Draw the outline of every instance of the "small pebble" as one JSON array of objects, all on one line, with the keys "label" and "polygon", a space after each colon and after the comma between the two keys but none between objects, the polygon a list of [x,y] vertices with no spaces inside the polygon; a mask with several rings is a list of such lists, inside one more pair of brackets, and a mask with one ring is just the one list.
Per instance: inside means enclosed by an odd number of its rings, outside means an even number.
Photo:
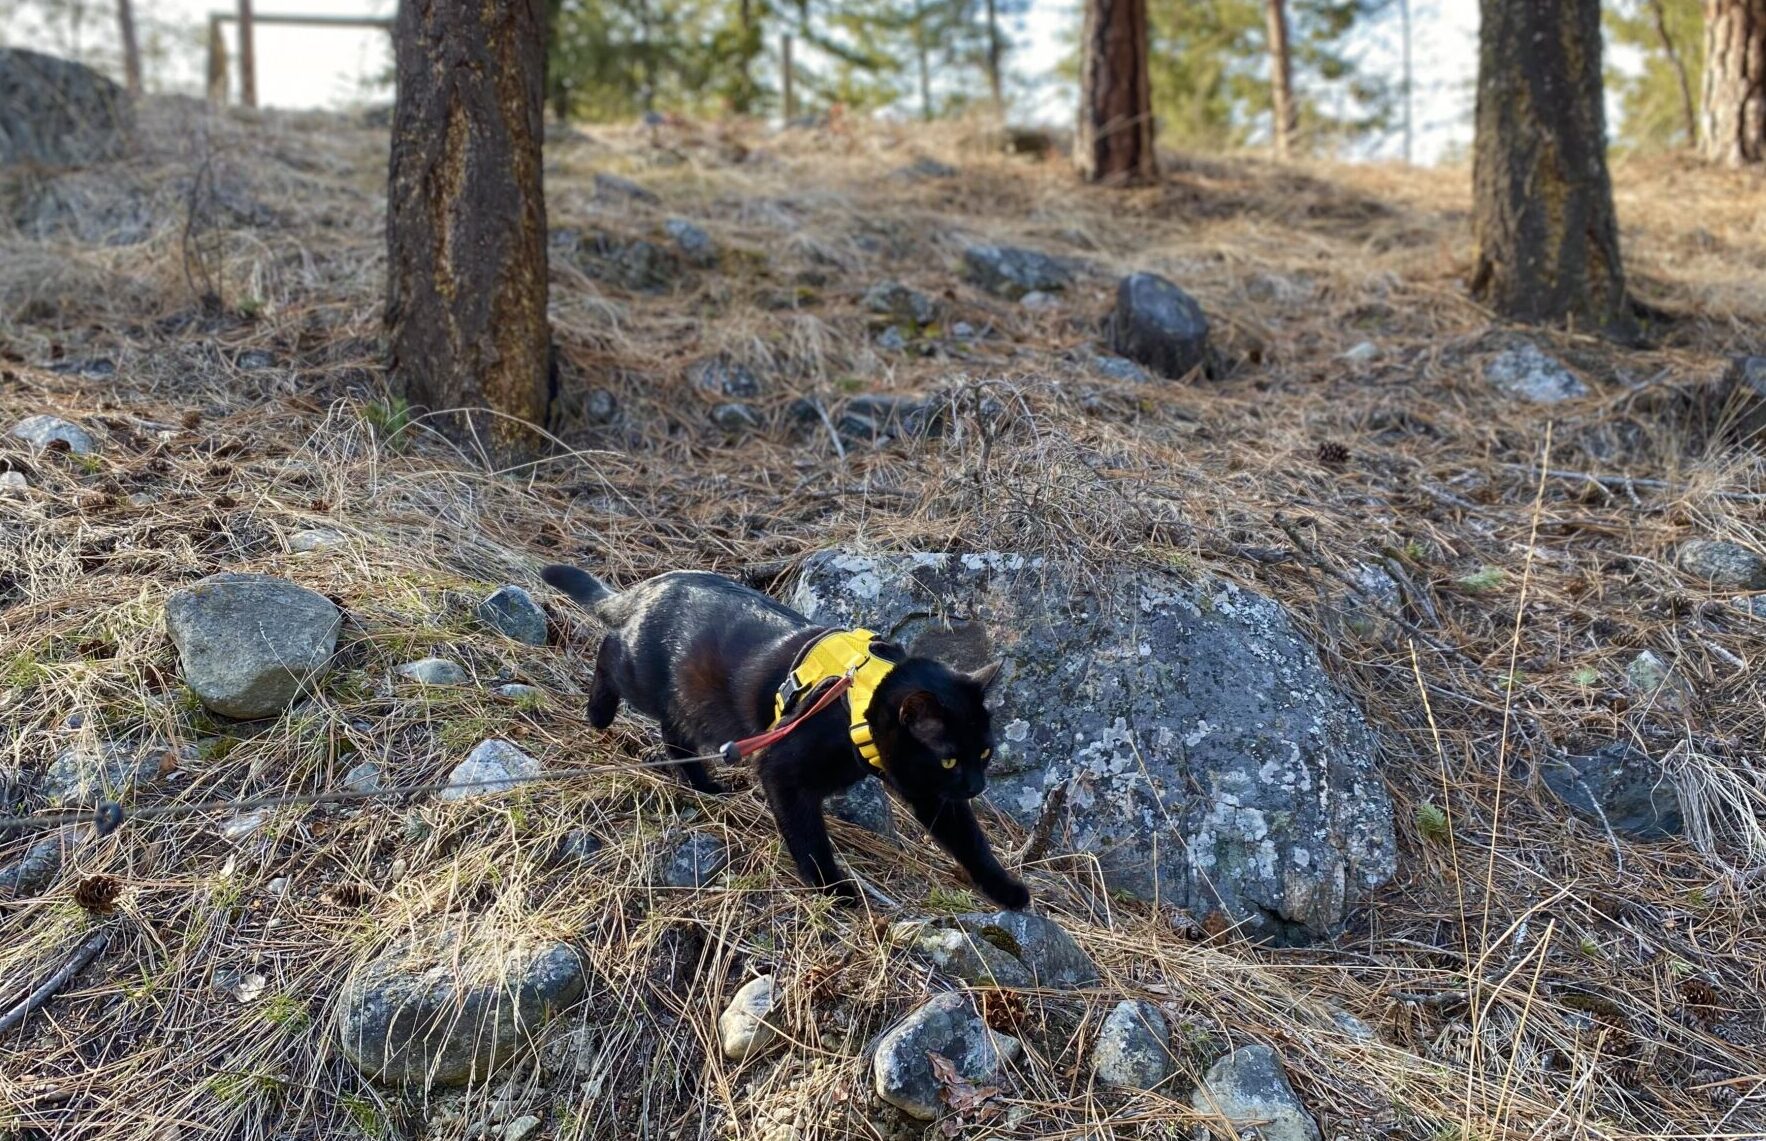
[{"label": "small pebble", "polygon": [[536,1130],[540,1124],[540,1118],[533,1115],[525,1115],[515,1119],[504,1126],[502,1133],[503,1141],[521,1141]]},{"label": "small pebble", "polygon": [[394,671],[398,676],[425,685],[465,685],[469,679],[464,669],[457,664],[445,659],[431,657],[403,664]]}]

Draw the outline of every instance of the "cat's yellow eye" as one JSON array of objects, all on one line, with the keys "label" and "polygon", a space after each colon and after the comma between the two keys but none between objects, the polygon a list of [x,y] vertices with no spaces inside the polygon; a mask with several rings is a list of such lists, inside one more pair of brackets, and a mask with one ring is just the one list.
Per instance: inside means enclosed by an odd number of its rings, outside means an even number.
[{"label": "cat's yellow eye", "polygon": [[979,758],[984,761],[988,760],[991,756],[992,752],[992,748],[985,748],[979,753]]},{"label": "cat's yellow eye", "polygon": [[949,770],[954,769],[959,761],[954,756],[941,759],[941,764],[944,769]]}]

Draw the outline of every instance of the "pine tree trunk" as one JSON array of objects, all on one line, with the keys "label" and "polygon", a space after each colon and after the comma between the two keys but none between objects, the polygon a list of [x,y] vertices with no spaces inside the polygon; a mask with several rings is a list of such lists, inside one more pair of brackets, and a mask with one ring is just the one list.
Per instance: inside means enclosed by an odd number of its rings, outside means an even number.
[{"label": "pine tree trunk", "polygon": [[1276,157],[1284,160],[1292,156],[1297,120],[1297,109],[1292,92],[1292,68],[1285,0],[1267,0],[1266,9],[1270,60],[1273,119],[1272,128],[1273,147]]},{"label": "pine tree trunk", "polygon": [[1074,157],[1080,175],[1085,181],[1124,184],[1148,182],[1158,178],[1148,65],[1149,35],[1146,0],[1086,0],[1081,62],[1080,105]]},{"label": "pine tree trunk", "polygon": [[1398,0],[1401,28],[1402,138],[1402,153],[1404,165],[1409,165],[1413,158],[1413,90],[1411,17],[1409,0]]},{"label": "pine tree trunk", "polygon": [[[492,6],[464,0],[400,3],[395,30],[396,91],[388,202],[388,323],[391,386],[416,407],[450,413],[436,425],[458,438],[489,444],[499,455],[520,454],[534,442],[529,424],[543,424],[550,404],[546,221],[541,160],[545,44],[541,0],[516,0]],[[497,415],[459,415],[454,410],[483,408]]]},{"label": "pine tree trunk", "polygon": [[132,0],[118,0],[119,37],[122,49],[126,89],[131,96],[140,97],[143,89],[143,80],[138,38],[134,18]]},{"label": "pine tree trunk", "polygon": [[991,96],[996,112],[1003,114],[1002,41],[999,33],[995,0],[986,0],[986,17],[988,44],[987,55],[988,78]]},{"label": "pine tree trunk", "polygon": [[563,16],[563,0],[545,0],[545,56],[546,68],[545,85],[546,97],[551,106],[554,119],[560,123],[568,122],[570,113],[569,86],[561,69],[557,65],[559,61],[558,42],[560,36]]},{"label": "pine tree trunk", "polygon": [[242,105],[248,108],[257,108],[257,92],[255,62],[255,30],[253,16],[252,0],[238,0],[238,12],[237,21],[239,41],[240,98]]},{"label": "pine tree trunk", "polygon": [[1730,166],[1758,163],[1766,159],[1766,0],[1704,0],[1705,36],[1700,151],[1705,160]]},{"label": "pine tree trunk", "polygon": [[929,55],[925,23],[927,16],[923,3],[916,0],[913,17],[915,47],[917,62],[919,95],[921,104],[921,114],[923,121],[930,122],[934,117],[931,97]]},{"label": "pine tree trunk", "polygon": [[1617,225],[1605,153],[1599,0],[1482,0],[1474,162],[1474,232],[1478,257],[1471,284],[1473,294],[1506,318],[1626,336],[1633,331],[1624,289]]}]

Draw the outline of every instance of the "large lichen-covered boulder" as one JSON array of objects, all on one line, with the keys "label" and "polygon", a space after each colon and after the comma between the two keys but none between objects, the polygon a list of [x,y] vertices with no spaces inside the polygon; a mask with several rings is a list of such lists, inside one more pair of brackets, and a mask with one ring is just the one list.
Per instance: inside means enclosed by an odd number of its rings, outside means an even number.
[{"label": "large lichen-covered boulder", "polygon": [[1257,938],[1297,944],[1339,931],[1351,901],[1394,874],[1395,850],[1391,803],[1376,768],[1376,741],[1360,712],[1335,688],[1277,603],[1228,582],[1130,567],[1084,580],[1037,560],[999,554],[878,556],[829,550],[808,559],[792,603],[818,623],[865,626],[964,669],[1003,655],[1008,666],[993,702],[998,742],[987,795],[993,804],[1029,827],[1051,802],[1062,805],[1051,847],[1094,854],[1111,885],[1207,914],[1219,910]]},{"label": "large lichen-covered boulder", "polygon": [[29,50],[0,48],[0,164],[81,165],[115,156],[123,145],[132,115],[129,99],[117,84],[82,64]]},{"label": "large lichen-covered boulder", "polygon": [[183,678],[208,710],[232,718],[246,720],[276,716],[327,670],[341,630],[342,612],[324,596],[285,580],[257,574],[219,573],[172,593],[166,604],[166,628],[179,652]]}]

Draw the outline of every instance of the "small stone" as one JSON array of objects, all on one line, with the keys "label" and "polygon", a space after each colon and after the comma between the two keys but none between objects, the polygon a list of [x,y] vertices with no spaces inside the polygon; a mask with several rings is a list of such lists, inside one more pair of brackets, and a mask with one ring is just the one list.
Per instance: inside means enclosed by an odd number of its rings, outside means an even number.
[{"label": "small stone", "polygon": [[1212,1118],[1225,1118],[1233,1126],[1233,1134],[1242,1138],[1251,1129],[1261,1141],[1321,1141],[1320,1129],[1297,1097],[1275,1052],[1264,1045],[1245,1046],[1227,1055],[1210,1068],[1191,1099],[1196,1112]]},{"label": "small stone", "polygon": [[1116,304],[1105,326],[1106,339],[1113,351],[1170,379],[1182,379],[1205,365],[1210,327],[1198,303],[1178,286],[1155,274],[1137,273],[1124,278],[1118,285]]},{"label": "small stone", "polygon": [[1024,294],[1019,300],[1020,304],[1026,309],[1034,312],[1052,310],[1059,307],[1059,300],[1054,294],[1038,290],[1034,290]]},{"label": "small stone", "polygon": [[937,180],[955,178],[959,173],[958,168],[927,156],[919,156],[911,163],[897,171],[898,175],[909,179],[918,180],[928,179]]},{"label": "small stone", "polygon": [[618,404],[616,396],[609,390],[595,387],[587,392],[584,402],[584,414],[591,423],[600,424],[610,424],[618,415]]},{"label": "small stone", "polygon": [[131,493],[127,500],[131,507],[142,508],[158,503],[158,497],[151,493],[145,492]]},{"label": "small stone", "polygon": [[267,811],[259,810],[236,815],[222,827],[222,835],[224,839],[235,842],[248,838],[262,828],[269,815]]},{"label": "small stone", "polygon": [[65,858],[85,841],[81,831],[90,832],[82,825],[67,825],[50,832],[30,845],[19,860],[0,868],[0,900],[20,900],[35,897],[54,883],[62,868]]},{"label": "small stone", "polygon": [[470,678],[464,669],[452,661],[436,657],[430,657],[402,664],[393,671],[397,676],[423,685],[436,686],[454,686],[468,684]]},{"label": "small stone", "polygon": [[879,282],[868,290],[863,299],[863,305],[870,312],[919,326],[929,325],[937,318],[937,305],[931,298],[896,281]]},{"label": "small stone", "polygon": [[1586,754],[1569,754],[1549,759],[1541,767],[1541,778],[1549,789],[1576,815],[1599,826],[1610,827],[1615,833],[1648,842],[1681,835],[1685,828],[1677,787],[1662,766],[1647,753],[1624,741],[1614,741]]},{"label": "small stone", "polygon": [[517,585],[504,585],[482,602],[477,609],[478,616],[494,629],[506,636],[529,645],[542,646],[547,642],[547,613],[526,590]]},{"label": "small stone", "polygon": [[1063,290],[1071,284],[1073,275],[1065,265],[1045,253],[1021,248],[979,244],[966,248],[963,255],[963,275],[971,282],[989,293],[1011,300],[1019,299],[1032,292],[1052,293]]},{"label": "small stone", "polygon": [[965,321],[958,321],[951,326],[950,333],[953,338],[959,340],[971,340],[977,335],[977,331],[973,325]]},{"label": "small stone", "polygon": [[916,1009],[879,1038],[873,1062],[873,1084],[879,1097],[917,1120],[933,1120],[944,1108],[940,1095],[942,1085],[932,1067],[929,1054],[936,1053],[951,1062],[959,1076],[978,1085],[994,1077],[1002,1067],[1001,1044],[961,993],[944,993]]},{"label": "small stone", "polygon": [[769,1019],[774,1007],[774,979],[769,976],[761,976],[748,982],[736,992],[718,1020],[720,1042],[725,1057],[733,1061],[740,1061],[765,1049],[779,1038],[778,1029]]},{"label": "small stone", "polygon": [[1334,1009],[1329,1013],[1333,1023],[1346,1037],[1359,1042],[1378,1042],[1378,1033],[1362,1020],[1347,1012],[1339,1009]]},{"label": "small stone", "polygon": [[480,742],[449,775],[449,787],[440,793],[441,800],[455,801],[477,796],[492,795],[513,788],[523,780],[537,776],[541,770],[539,762],[507,741],[493,738]]},{"label": "small stone", "polygon": [[1170,1079],[1177,1069],[1171,1050],[1169,1026],[1161,1010],[1154,1004],[1142,1001],[1122,1001],[1106,1017],[1093,1050],[1092,1058],[1094,1071],[1101,1083],[1122,1088],[1148,1090],[1156,1089]]},{"label": "small stone", "polygon": [[670,852],[663,867],[662,882],[665,886],[675,888],[698,888],[706,886],[726,868],[729,862],[729,850],[722,839],[710,833],[696,832],[687,837]]},{"label": "small stone", "polygon": [[55,443],[65,444],[70,451],[76,454],[91,454],[97,451],[97,445],[85,429],[70,421],[50,415],[35,415],[26,418],[13,427],[10,434],[14,437],[25,441],[38,449],[48,448]]},{"label": "small stone", "polygon": [[372,761],[363,761],[350,768],[343,778],[345,788],[360,793],[372,793],[380,791],[383,787],[382,771],[379,765]]},{"label": "small stone", "polygon": [[280,897],[286,894],[289,886],[289,879],[285,877],[275,877],[267,882],[266,889],[270,895]]},{"label": "small stone", "polygon": [[652,242],[640,239],[619,245],[611,258],[614,278],[629,289],[646,292],[660,292],[670,286],[678,275],[679,267],[673,254]]},{"label": "small stone", "polygon": [[878,335],[875,342],[878,348],[888,352],[901,352],[906,350],[908,346],[908,340],[899,327],[895,326],[889,326]]},{"label": "small stone", "polygon": [[976,984],[1019,987],[1076,988],[1092,985],[1100,979],[1095,963],[1055,921],[1034,913],[1004,911],[989,913],[972,913],[945,919],[899,921],[890,928],[891,938],[912,945],[941,969]]},{"label": "small stone", "polygon": [[1090,355],[1089,362],[1092,370],[1110,380],[1127,383],[1144,383],[1153,379],[1150,373],[1139,364],[1124,357],[1101,353],[1095,353]]},{"label": "small stone", "polygon": [[1695,539],[1682,543],[1676,553],[1676,564],[1688,574],[1707,581],[1713,586],[1720,589],[1759,590],[1766,589],[1766,559],[1735,542]]},{"label": "small stone", "polygon": [[251,349],[240,353],[236,360],[237,367],[246,371],[256,371],[274,367],[277,362],[276,356],[267,350]]},{"label": "small stone", "polygon": [[28,480],[22,472],[9,470],[0,473],[0,491],[12,492],[28,490],[29,485]]},{"label": "small stone", "polygon": [[1688,686],[1684,678],[1674,671],[1651,650],[1643,650],[1625,668],[1625,676],[1628,686],[1643,699],[1661,708],[1673,710],[1683,706],[1688,696]]},{"label": "small stone", "polygon": [[567,866],[587,863],[602,851],[605,845],[600,837],[586,828],[575,828],[563,836],[553,854],[551,862],[552,866]]},{"label": "small stone", "polygon": [[333,529],[304,529],[289,538],[289,550],[293,553],[312,553],[333,551],[347,546],[348,540],[344,534]]},{"label": "small stone", "polygon": [[1533,403],[1552,404],[1587,396],[1589,391],[1586,385],[1557,360],[1545,354],[1534,344],[1525,342],[1494,356],[1484,367],[1484,378],[1501,392],[1513,398]]},{"label": "small stone", "polygon": [[[118,741],[106,741],[95,745],[71,745],[59,751],[44,772],[41,784],[42,791],[52,805],[88,804],[100,800],[121,799],[137,785],[153,780],[165,765],[168,750],[162,745],[152,745],[142,748]],[[179,750],[177,757],[194,756],[194,745]]]},{"label": "small stone", "polygon": [[546,695],[544,690],[530,685],[515,683],[508,683],[497,687],[495,691],[497,695],[509,699],[522,702],[536,702],[543,701]]},{"label": "small stone", "polygon": [[731,434],[735,434],[760,428],[764,422],[760,412],[749,404],[734,402],[726,402],[714,406],[709,413],[709,417],[713,424]]},{"label": "small stone", "polygon": [[209,711],[228,717],[247,720],[278,715],[327,671],[343,623],[340,610],[322,595],[286,581],[262,575],[222,573],[172,593],[165,606],[166,627],[179,652],[183,678]]},{"label": "small stone", "polygon": [[622,199],[627,201],[654,204],[660,201],[657,195],[634,181],[615,175],[597,172],[594,176],[594,185],[596,196],[605,199]]},{"label": "small stone", "polygon": [[502,1141],[522,1141],[537,1129],[542,1121],[539,1117],[532,1115],[524,1115],[514,1119],[503,1126],[501,1134]]},{"label": "small stone", "polygon": [[687,379],[696,387],[711,396],[750,399],[760,396],[763,388],[760,378],[747,366],[723,357],[707,357],[695,362],[687,369]]},{"label": "small stone", "polygon": [[673,239],[676,249],[689,263],[702,268],[709,268],[718,264],[718,250],[712,238],[699,226],[680,218],[671,218],[664,223],[665,232]]},{"label": "small stone", "polygon": [[1352,364],[1360,365],[1370,363],[1379,357],[1380,349],[1374,342],[1364,341],[1357,344],[1342,354],[1342,359]]}]

